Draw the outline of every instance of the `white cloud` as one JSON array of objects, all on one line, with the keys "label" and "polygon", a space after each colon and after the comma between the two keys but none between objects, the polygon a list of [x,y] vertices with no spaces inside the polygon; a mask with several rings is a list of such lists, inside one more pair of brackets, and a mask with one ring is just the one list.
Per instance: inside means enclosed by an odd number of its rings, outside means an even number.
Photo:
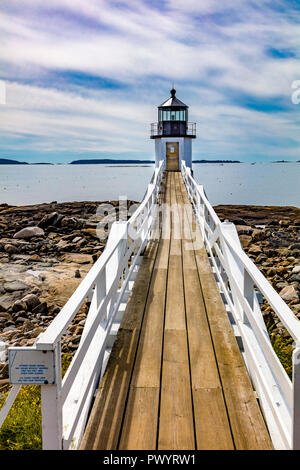
[{"label": "white cloud", "polygon": [[[0,60],[7,67],[2,77],[7,79],[7,104],[0,118],[2,135],[12,140],[19,134],[37,137],[33,145],[38,145],[39,136],[41,147],[77,148],[93,150],[122,148],[124,152],[142,149],[145,155],[152,151],[152,143],[148,139],[148,123],[156,119],[156,106],[165,99],[173,79],[179,96],[190,105],[190,119],[199,120],[199,139],[194,146],[203,152],[208,141],[220,153],[219,143],[235,149],[247,154],[246,145],[250,138],[268,139],[280,135],[284,138],[299,141],[293,113],[264,114],[237,105],[238,94],[251,95],[260,100],[282,99],[290,103],[291,83],[300,78],[298,60],[294,58],[279,60],[265,55],[269,47],[299,51],[300,43],[298,28],[291,15],[280,14],[271,8],[272,4],[269,0],[254,1],[230,0],[225,1],[168,0],[159,9],[144,1],[54,0],[47,4],[41,0],[26,2],[12,0],[5,2],[0,18],[0,27],[4,32],[0,54]],[[115,81],[127,86],[123,88],[89,88],[89,81],[76,85],[70,77],[59,83],[60,74],[73,72]],[[234,17],[218,15],[229,9],[234,12]],[[282,3],[278,0],[272,5]]]}]

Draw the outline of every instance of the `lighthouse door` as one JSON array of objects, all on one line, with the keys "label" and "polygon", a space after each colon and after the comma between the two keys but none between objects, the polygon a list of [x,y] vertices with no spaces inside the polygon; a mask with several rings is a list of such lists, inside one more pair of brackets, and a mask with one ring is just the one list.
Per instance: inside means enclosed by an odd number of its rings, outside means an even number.
[{"label": "lighthouse door", "polygon": [[166,145],[166,169],[170,171],[179,171],[179,143],[177,142],[167,142]]}]

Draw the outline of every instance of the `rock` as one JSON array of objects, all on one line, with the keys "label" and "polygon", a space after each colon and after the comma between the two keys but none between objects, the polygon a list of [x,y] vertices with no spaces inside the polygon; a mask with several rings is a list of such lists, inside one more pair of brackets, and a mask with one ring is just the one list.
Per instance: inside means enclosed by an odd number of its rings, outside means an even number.
[{"label": "rock", "polygon": [[56,212],[51,212],[53,213],[47,214],[45,215],[38,224],[39,227],[46,228],[50,226],[55,226],[59,225],[59,223],[63,218],[64,216]]},{"label": "rock", "polygon": [[289,302],[293,300],[298,300],[299,298],[298,294],[294,286],[290,285],[283,288],[279,293],[279,294],[284,301]]},{"label": "rock", "polygon": [[245,226],[248,225],[247,223],[244,219],[238,218],[233,218],[232,221],[235,225]]},{"label": "rock", "polygon": [[300,273],[300,265],[298,265],[294,267],[292,271],[293,274],[297,274]]},{"label": "rock", "polygon": [[269,258],[276,257],[278,254],[276,250],[274,249],[264,249],[264,251],[265,255]]},{"label": "rock", "polygon": [[0,297],[0,311],[7,311],[11,308],[13,308],[14,303],[20,300],[23,294],[25,293],[22,291],[15,291],[11,293],[7,293]]},{"label": "rock", "polygon": [[291,221],[286,219],[281,219],[283,220],[279,220],[279,225],[284,227],[288,227],[286,226],[290,225]]},{"label": "rock", "polygon": [[61,240],[57,243],[56,248],[59,252],[60,251],[64,249],[68,246],[68,241],[64,240]]},{"label": "rock", "polygon": [[67,253],[65,257],[65,261],[83,265],[86,264],[92,263],[92,258],[90,255],[79,253]]},{"label": "rock", "polygon": [[16,301],[13,305],[13,311],[17,312],[18,311],[24,310],[25,311],[32,310],[32,309],[40,304],[40,301],[38,297],[34,294],[29,294],[27,295],[21,299]]},{"label": "rock", "polygon": [[260,254],[259,254],[255,260],[256,263],[259,264],[268,259],[266,255],[262,253]]},{"label": "rock", "polygon": [[16,327],[12,325],[7,327],[6,326],[3,330],[3,333],[14,332],[16,331]]},{"label": "rock", "polygon": [[22,291],[28,289],[29,286],[20,281],[17,280],[13,281],[4,283],[4,288],[6,292]]},{"label": "rock", "polygon": [[276,282],[276,286],[275,284],[277,290],[281,290],[289,285],[287,284],[289,283],[282,281],[277,283]]},{"label": "rock", "polygon": [[22,298],[22,303],[23,301],[26,305],[28,310],[30,310],[34,308],[35,307],[40,304],[40,301],[36,294],[29,294]]},{"label": "rock", "polygon": [[37,254],[33,254],[35,255],[30,256],[28,260],[29,261],[37,262],[41,261],[41,257]]},{"label": "rock", "polygon": [[300,250],[300,243],[296,243],[291,245],[289,247],[290,250]]},{"label": "rock", "polygon": [[250,254],[257,255],[261,253],[262,253],[262,252],[261,248],[257,245],[251,245],[248,250],[249,255]]},{"label": "rock", "polygon": [[272,267],[268,269],[266,273],[268,275],[266,276],[271,276],[271,277],[275,276],[277,272],[276,273],[276,268],[274,267]]},{"label": "rock", "polygon": [[285,266],[282,266],[282,265],[278,267],[276,271],[279,276],[284,277],[286,277],[283,275],[287,274],[288,270],[289,269]]},{"label": "rock", "polygon": [[20,316],[15,320],[15,324],[18,325],[23,325],[27,319],[27,318],[23,316]]},{"label": "rock", "polygon": [[33,227],[28,227],[24,228],[15,234],[13,238],[21,239],[25,239],[35,237],[41,237],[45,235],[44,230],[37,226],[31,226]]},{"label": "rock", "polygon": [[46,303],[45,301],[40,303],[31,309],[33,314],[40,313],[47,313],[48,311],[47,301]]},{"label": "rock", "polygon": [[254,243],[260,241],[264,240],[266,237],[266,231],[264,230],[255,229],[252,233],[252,240]]},{"label": "rock", "polygon": [[275,220],[275,219],[271,221],[267,224],[270,226],[275,226],[279,225],[279,224],[278,220]]},{"label": "rock", "polygon": [[6,312],[0,312],[0,319],[2,319],[2,317],[5,321],[10,320],[12,319],[10,318],[12,318],[10,313]]},{"label": "rock", "polygon": [[100,235],[101,238],[104,234],[108,235],[106,234],[108,233],[103,230],[97,230],[93,228],[87,228],[82,230],[83,234],[93,238],[98,239],[99,235]]},{"label": "rock", "polygon": [[253,231],[253,230],[250,226],[244,225],[238,225],[237,224],[236,229],[239,235],[251,235]]},{"label": "rock", "polygon": [[75,278],[81,278],[80,270],[78,268],[75,272]]},{"label": "rock", "polygon": [[4,251],[8,253],[9,254],[14,254],[18,252],[18,248],[15,246],[11,244],[6,244],[4,247]]},{"label": "rock", "polygon": [[12,309],[14,312],[25,311],[27,310],[27,306],[24,301],[23,303],[21,300],[16,300],[18,301],[15,301],[12,307]]},{"label": "rock", "polygon": [[20,310],[18,311],[13,313],[13,319],[15,320],[21,317],[23,317],[25,320],[27,317],[27,312],[24,310]]},{"label": "rock", "polygon": [[31,330],[30,336],[31,334],[31,338],[35,338],[41,334],[43,331],[44,333],[44,328],[42,327],[36,327],[32,332]]},{"label": "rock", "polygon": [[239,235],[239,237],[241,244],[243,248],[247,248],[250,244],[252,241],[252,237],[248,235]]},{"label": "rock", "polygon": [[63,217],[63,219],[61,221],[61,225],[62,227],[73,228],[79,227],[82,224],[74,217]]}]

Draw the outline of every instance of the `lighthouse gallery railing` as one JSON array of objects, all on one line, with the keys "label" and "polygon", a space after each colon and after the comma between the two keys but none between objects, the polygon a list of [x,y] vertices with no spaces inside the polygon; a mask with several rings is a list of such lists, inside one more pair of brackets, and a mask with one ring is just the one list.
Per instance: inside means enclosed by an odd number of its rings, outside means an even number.
[{"label": "lighthouse gallery railing", "polygon": [[[257,392],[275,449],[300,449],[300,322],[287,305],[243,250],[234,224],[227,221],[221,222],[207,198],[203,186],[196,183],[191,174],[190,170],[183,161],[181,167],[182,174],[189,197],[194,209],[195,214],[209,258],[225,303],[233,318],[232,322],[237,336],[241,339],[244,350],[243,356],[251,379]],[[292,356],[293,376],[291,381],[273,349],[263,318],[258,300],[259,296],[263,296],[296,343]]]},{"label": "lighthouse gallery railing", "polygon": [[[92,400],[107,359],[107,345],[121,305],[128,292],[129,285],[137,268],[140,257],[147,243],[153,228],[157,207],[157,201],[164,167],[161,161],[154,173],[142,202],[128,221],[112,223],[109,235],[104,252],[96,262],[62,309],[49,326],[37,339],[33,347],[21,348],[9,348],[11,353],[33,354],[52,352],[54,367],[54,384],[41,384],[42,420],[42,441],[43,449],[77,449],[83,434]],[[79,310],[88,297],[91,301],[80,343],[63,379],[61,372],[61,338]],[[2,425],[22,385],[13,385],[6,401],[0,412],[0,426]],[[20,365],[26,373],[26,363]]]}]

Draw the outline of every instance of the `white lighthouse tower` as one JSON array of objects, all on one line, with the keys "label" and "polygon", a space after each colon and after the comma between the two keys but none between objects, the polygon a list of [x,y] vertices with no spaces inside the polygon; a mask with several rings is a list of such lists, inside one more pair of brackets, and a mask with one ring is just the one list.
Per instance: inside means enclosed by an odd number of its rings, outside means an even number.
[{"label": "white lighthouse tower", "polygon": [[157,167],[160,160],[165,161],[165,169],[168,171],[179,171],[181,160],[185,160],[186,166],[192,168],[192,139],[196,138],[196,123],[188,123],[188,106],[182,102],[175,96],[176,90],[173,88],[170,92],[172,96],[158,107],[158,123],[151,123],[151,138],[155,140],[155,163]]}]

